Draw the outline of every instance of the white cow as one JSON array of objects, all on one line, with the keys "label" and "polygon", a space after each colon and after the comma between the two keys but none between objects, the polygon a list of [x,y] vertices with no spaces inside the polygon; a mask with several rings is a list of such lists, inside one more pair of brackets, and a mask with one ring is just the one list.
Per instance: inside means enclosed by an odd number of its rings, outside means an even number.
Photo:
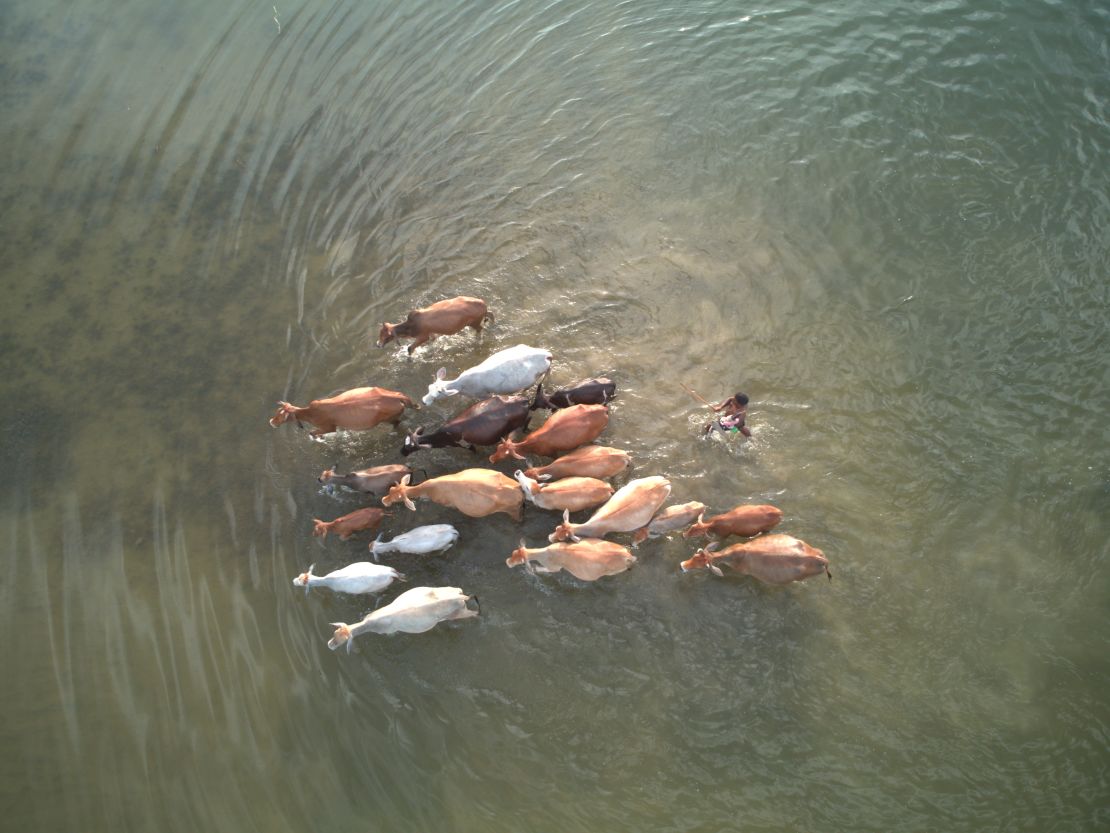
[{"label": "white cow", "polygon": [[552,355],[549,351],[521,344],[495,353],[478,365],[462,372],[455,380],[446,380],[446,368],[440,368],[436,374],[436,381],[430,384],[422,403],[429,406],[439,398],[456,395],[460,393],[478,399],[497,394],[512,394],[527,388],[550,369]]},{"label": "white cow", "polygon": [[338,592],[357,594],[373,593],[386,589],[395,579],[404,580],[404,576],[393,568],[367,562],[357,562],[322,576],[313,575],[314,564],[307,571],[293,579],[294,586],[304,587],[306,595],[311,587],[326,587]]},{"label": "white cow", "polygon": [[421,633],[429,630],[441,621],[470,618],[478,615],[478,611],[467,608],[467,601],[471,598],[455,587],[417,587],[403,593],[388,605],[370,613],[360,622],[352,625],[341,623],[331,623],[336,629],[327,646],[333,650],[345,643],[350,654],[353,639],[364,632],[390,634],[398,632]]},{"label": "white cow", "polygon": [[413,554],[426,554],[446,549],[452,546],[459,537],[458,529],[449,524],[431,524],[417,527],[386,542],[381,541],[381,535],[368,546],[376,561],[380,554],[395,552]]}]

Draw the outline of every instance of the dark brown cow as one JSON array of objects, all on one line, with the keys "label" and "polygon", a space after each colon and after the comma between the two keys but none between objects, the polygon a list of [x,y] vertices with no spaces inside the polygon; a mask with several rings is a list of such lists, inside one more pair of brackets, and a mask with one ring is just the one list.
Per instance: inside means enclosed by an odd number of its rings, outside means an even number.
[{"label": "dark brown cow", "polygon": [[477,446],[495,445],[503,438],[519,428],[527,429],[530,413],[528,398],[520,396],[493,396],[467,408],[436,430],[426,435],[421,427],[407,436],[400,452],[406,456],[419,450],[448,447],[466,447],[475,452]]},{"label": "dark brown cow", "polygon": [[580,404],[606,404],[615,397],[616,385],[609,378],[601,377],[586,380],[548,394],[543,393],[543,380],[539,383],[532,405],[533,410],[542,408],[550,410],[561,409]]}]

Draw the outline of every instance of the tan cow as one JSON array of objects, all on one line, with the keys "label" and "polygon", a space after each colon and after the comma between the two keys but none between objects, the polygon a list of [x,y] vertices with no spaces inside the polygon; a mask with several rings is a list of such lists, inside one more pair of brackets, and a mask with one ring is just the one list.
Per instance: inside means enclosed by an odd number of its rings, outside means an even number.
[{"label": "tan cow", "polygon": [[548,465],[526,469],[523,474],[538,481],[557,480],[566,477],[575,476],[599,478],[609,478],[623,471],[629,464],[630,458],[627,452],[615,448],[593,445],[587,445],[558,458]]},{"label": "tan cow", "polygon": [[517,521],[521,520],[523,496],[517,482],[494,470],[473,468],[427,480],[415,486],[409,486],[410,476],[403,477],[400,483],[391,487],[387,496],[381,500],[386,507],[402,500],[409,510],[416,510],[413,498],[425,498],[441,505],[452,507],[471,517],[483,517],[499,512],[504,512]]},{"label": "tan cow", "polygon": [[626,548],[615,543],[597,539],[587,539],[571,543],[561,542],[534,549],[527,548],[522,538],[519,548],[513,551],[505,563],[510,567],[535,561],[541,566],[529,568],[538,573],[553,573],[564,570],[584,581],[593,581],[604,576],[611,575],[625,571],[635,563],[636,559]]},{"label": "tan cow", "polygon": [[692,501],[687,503],[673,506],[661,511],[652,518],[649,524],[635,531],[632,538],[633,548],[648,538],[655,538],[680,529],[690,524],[704,512],[705,505],[697,501]]},{"label": "tan cow", "polygon": [[542,509],[577,511],[600,505],[609,499],[613,493],[613,487],[601,480],[588,477],[571,477],[548,483],[542,483],[527,477],[518,468],[514,475],[527,499]]},{"label": "tan cow", "polygon": [[610,500],[599,509],[585,523],[575,524],[569,521],[569,512],[564,512],[564,520],[548,538],[553,542],[570,540],[577,541],[580,537],[600,538],[612,532],[631,532],[647,524],[670,494],[671,484],[665,477],[653,476],[631,481],[616,492]]}]

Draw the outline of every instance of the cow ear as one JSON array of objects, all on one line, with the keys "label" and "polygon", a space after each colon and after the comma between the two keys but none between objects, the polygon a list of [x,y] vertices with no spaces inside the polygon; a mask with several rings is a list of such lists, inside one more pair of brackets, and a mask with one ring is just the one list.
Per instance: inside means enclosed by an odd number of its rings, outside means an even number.
[{"label": "cow ear", "polygon": [[442,392],[447,396],[455,396],[460,392],[456,389],[446,388]]},{"label": "cow ear", "polygon": [[720,546],[719,542],[713,542],[709,544],[703,549],[707,552],[711,552],[717,550]]},{"label": "cow ear", "polygon": [[569,524],[569,509],[564,509],[563,517],[563,521],[565,524]]},{"label": "cow ear", "polygon": [[442,367],[437,370],[436,375],[436,380],[442,381],[446,376],[446,367]]},{"label": "cow ear", "polygon": [[715,565],[709,565],[709,570],[715,575],[719,577],[723,577],[723,573],[721,569]]}]

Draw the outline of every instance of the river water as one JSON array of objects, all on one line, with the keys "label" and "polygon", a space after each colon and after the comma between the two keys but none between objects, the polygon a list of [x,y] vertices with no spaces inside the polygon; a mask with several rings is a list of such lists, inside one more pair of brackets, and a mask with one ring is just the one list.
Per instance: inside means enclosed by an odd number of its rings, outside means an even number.
[{"label": "river water", "polygon": [[[1110,547],[1110,12],[1102,2],[790,2],[767,8],[728,2],[324,2],[5,0],[0,6],[0,165],[2,466],[0,825],[4,830],[445,831],[1097,830],[1110,826]],[[319,471],[399,461],[400,436],[385,427],[311,443],[301,430],[266,425],[278,399],[304,401],[367,382],[420,395],[440,365],[454,372],[518,342],[551,349],[555,384],[607,373],[620,388],[603,441],[631,452],[634,476],[668,475],[676,501],[701,500],[718,512],[742,502],[774,502],[786,513],[781,528],[827,553],[834,575],[783,589],[677,570],[694,547],[678,538],[643,545],[633,570],[592,584],[507,570],[504,560],[521,536],[536,546],[555,523],[547,512],[472,520],[426,502],[386,519],[387,538],[420,523],[455,522],[462,539],[446,556],[387,558],[415,584],[454,585],[481,598],[481,617],[417,635],[362,636],[353,655],[328,651],[329,621],[357,622],[376,599],[296,591],[290,580],[313,562],[319,574],[365,557],[368,538],[313,540],[310,522],[357,508],[357,497],[321,493]],[[486,298],[497,322],[479,338],[468,332],[407,355],[372,345],[379,325],[417,306],[459,294]],[[753,439],[698,438],[705,415],[680,382],[713,399],[747,391]],[[448,449],[413,458],[432,475],[473,465],[469,452]],[[435,425],[465,403],[444,402],[406,418],[406,426]]]}]

